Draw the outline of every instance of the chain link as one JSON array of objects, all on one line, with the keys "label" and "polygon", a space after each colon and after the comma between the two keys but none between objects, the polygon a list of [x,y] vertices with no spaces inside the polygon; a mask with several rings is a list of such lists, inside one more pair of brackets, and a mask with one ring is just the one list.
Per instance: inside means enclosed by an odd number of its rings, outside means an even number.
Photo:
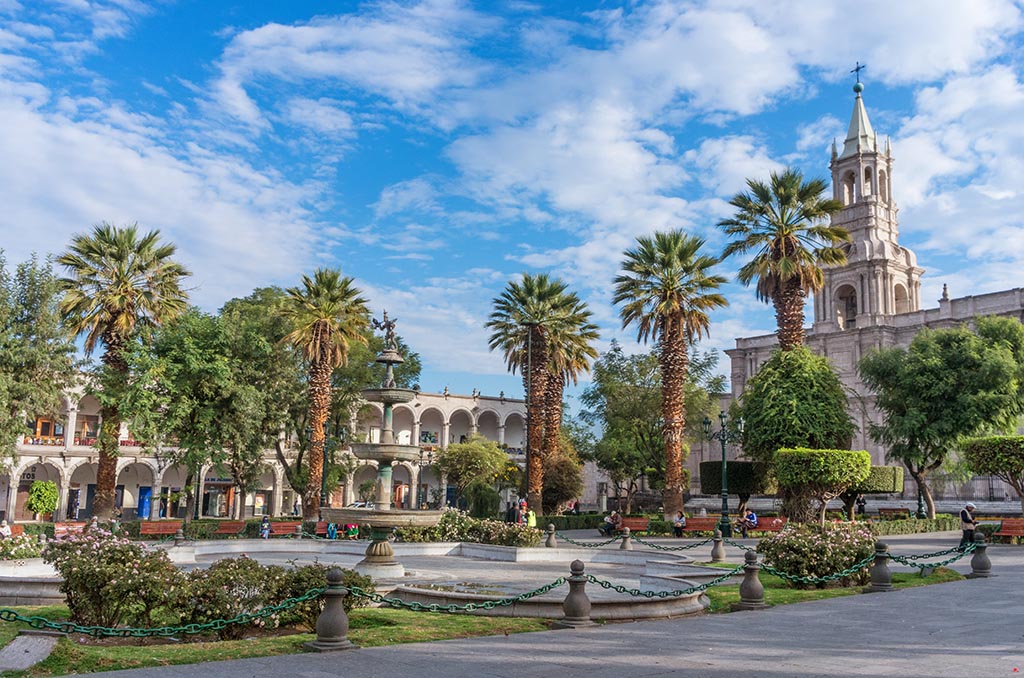
[{"label": "chain link", "polygon": [[597,548],[614,542],[621,541],[621,537],[612,537],[612,538],[602,542],[583,542],[577,541],[561,533],[556,532],[556,536],[561,539],[574,545],[585,548]]},{"label": "chain link", "polygon": [[234,624],[247,624],[259,619],[263,619],[293,608],[300,604],[317,598],[324,592],[326,587],[319,587],[310,590],[300,596],[287,599],[278,604],[265,607],[250,613],[244,613],[230,619],[219,619],[200,624],[190,624],[174,627],[139,628],[127,627],[110,628],[106,627],[81,625],[70,621],[55,622],[39,616],[25,617],[10,609],[0,609],[0,621],[25,623],[36,630],[52,630],[67,634],[76,633],[97,637],[113,637],[132,638],[165,637],[184,635],[191,635],[221,630]]},{"label": "chain link", "polygon": [[546,593],[566,583],[565,577],[560,577],[551,583],[529,592],[510,597],[460,605],[453,604],[443,605],[434,603],[426,604],[414,601],[409,602],[375,593],[370,593],[357,586],[348,587],[349,594],[365,598],[373,602],[390,607],[419,612],[445,612],[449,613],[464,612],[471,612],[479,609],[490,610],[496,607],[506,607],[518,602],[522,602]]},{"label": "chain link", "polygon": [[756,552],[756,549],[740,543],[728,538],[723,537],[723,542],[746,551]]},{"label": "chain link", "polygon": [[[925,554],[917,556],[906,556],[890,555],[891,560],[906,566],[922,569],[943,567],[959,560],[971,553],[976,549],[975,543],[969,543],[961,550],[959,547],[942,552],[937,552],[933,554]],[[924,558],[947,554],[945,553],[956,553],[951,557],[942,561],[934,563],[923,563],[914,561]]]},{"label": "chain link", "polygon": [[815,584],[836,581],[850,576],[857,573],[870,565],[876,556],[873,554],[846,569],[834,574],[819,577],[817,576],[803,576],[786,573],[771,566],[766,564],[762,564],[761,569],[765,572],[779,577],[795,583],[808,584]]},{"label": "chain link", "polygon": [[684,589],[669,591],[648,591],[617,585],[611,582],[600,579],[592,575],[586,575],[588,581],[608,590],[613,590],[619,593],[627,594],[637,597],[650,598],[662,598],[677,597],[705,591],[709,588],[728,580],[742,571],[744,566],[741,565],[708,582]]},{"label": "chain link", "polygon": [[699,542],[678,546],[666,546],[645,540],[639,537],[634,537],[633,541],[660,551],[676,552],[696,548],[705,545],[713,540],[711,537]]}]

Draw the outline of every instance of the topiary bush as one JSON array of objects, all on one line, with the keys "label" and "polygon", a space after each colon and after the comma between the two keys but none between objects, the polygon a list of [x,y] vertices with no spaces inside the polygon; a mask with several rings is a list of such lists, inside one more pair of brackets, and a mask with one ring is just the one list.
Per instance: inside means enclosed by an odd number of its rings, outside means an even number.
[{"label": "topiary bush", "polygon": [[866,479],[847,488],[840,496],[844,504],[844,509],[847,516],[852,518],[855,514],[855,505],[858,495],[902,493],[904,484],[904,468],[900,466],[871,466],[869,474]]},{"label": "topiary bush", "polygon": [[[727,471],[728,493],[738,495],[741,501],[737,511],[741,513],[752,495],[775,495],[778,491],[778,485],[774,477],[771,464],[763,462],[745,461],[729,461]],[[708,495],[720,495],[721,491],[722,470],[720,461],[700,462],[699,468],[701,488],[701,493]]]},{"label": "topiary bush", "polygon": [[963,458],[973,473],[980,475],[994,475],[1013,487],[1017,493],[1022,505],[1022,512],[1024,512],[1024,436],[998,436],[970,439],[963,446]]},{"label": "topiary bush", "polygon": [[561,531],[581,529],[589,529],[598,527],[604,523],[604,516],[599,514],[582,514],[578,515],[570,514],[562,515],[550,515],[538,516],[538,527],[545,529],[549,523],[555,526],[556,531]]},{"label": "topiary bush", "polygon": [[[251,613],[285,598],[286,585],[285,568],[278,566],[264,566],[244,555],[238,558],[217,561],[207,569],[196,569],[188,574],[187,590],[183,607],[186,611],[184,623],[201,624],[220,619],[231,619],[243,613]],[[220,639],[240,639],[253,628],[275,628],[281,624],[281,615],[273,615],[267,618],[255,620],[251,624],[232,624],[215,632]]]},{"label": "topiary bush", "polygon": [[[787,574],[798,576],[826,577],[837,574],[870,556],[874,550],[874,537],[865,524],[855,523],[845,523],[821,525],[791,523],[778,534],[762,538],[756,550],[764,555],[767,564]],[[835,581],[812,584],[786,583],[797,588],[823,588],[867,583],[869,571],[866,567],[858,572]]]},{"label": "topiary bush", "polygon": [[868,529],[876,536],[883,536],[959,530],[959,517],[946,514],[937,514],[935,519],[906,519],[871,521]]},{"label": "topiary bush", "polygon": [[467,542],[522,547],[530,547],[539,545],[542,534],[540,529],[494,520],[472,518],[465,512],[449,507],[444,512],[438,524],[434,527],[420,528],[400,528],[395,532],[398,539],[408,542]]},{"label": "topiary bush", "polygon": [[51,514],[56,510],[59,496],[59,491],[56,483],[52,481],[46,481],[34,480],[30,487],[28,497],[24,506],[30,511],[40,515]]},{"label": "topiary bush", "polygon": [[[820,525],[824,525],[828,501],[838,496],[850,486],[864,481],[870,473],[871,461],[869,452],[830,449],[785,448],[778,450],[774,458],[775,475],[781,488],[785,488],[791,497],[798,499],[805,496],[819,501],[818,520]],[[804,521],[807,517],[791,513],[790,519]]]}]

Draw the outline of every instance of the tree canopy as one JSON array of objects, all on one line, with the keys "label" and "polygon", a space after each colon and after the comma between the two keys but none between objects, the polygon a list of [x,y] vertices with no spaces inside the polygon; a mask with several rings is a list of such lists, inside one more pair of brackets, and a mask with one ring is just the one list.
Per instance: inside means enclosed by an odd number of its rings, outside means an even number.
[{"label": "tree canopy", "polygon": [[[773,462],[779,485],[794,494],[807,496],[816,499],[819,503],[818,516],[819,524],[824,525],[827,503],[850,487],[867,479],[870,473],[871,459],[869,452],[843,450],[784,448],[777,451]],[[801,520],[801,516],[791,516],[794,520]]]},{"label": "tree canopy", "polygon": [[504,471],[507,454],[497,443],[478,435],[473,435],[465,442],[451,444],[440,450],[435,458],[435,465],[439,471],[447,476],[448,482],[456,488],[457,498],[462,497],[468,487],[477,482],[489,483],[494,481],[500,473]]},{"label": "tree canopy", "polygon": [[976,474],[991,475],[996,476],[1008,484],[1016,491],[1024,509],[1024,436],[1014,435],[1012,436],[993,436],[967,440],[963,447],[964,458],[969,468]]}]

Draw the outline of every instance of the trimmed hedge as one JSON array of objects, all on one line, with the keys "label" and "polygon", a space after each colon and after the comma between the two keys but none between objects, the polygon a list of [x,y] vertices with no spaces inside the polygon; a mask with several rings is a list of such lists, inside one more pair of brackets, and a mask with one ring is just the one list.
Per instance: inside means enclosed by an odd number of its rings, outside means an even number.
[{"label": "trimmed hedge", "polygon": [[546,530],[549,524],[554,524],[556,531],[597,528],[604,523],[604,515],[600,514],[581,514],[579,515],[569,514],[563,515],[546,515],[538,516],[537,521],[537,525],[539,529]]},{"label": "trimmed hedge", "polygon": [[875,521],[870,522],[870,529],[874,536],[883,536],[959,530],[959,518],[948,514],[938,514],[935,519],[910,519]]},{"label": "trimmed hedge", "polygon": [[844,503],[844,509],[848,516],[854,515],[855,503],[858,495],[877,494],[891,494],[903,492],[904,482],[904,468],[900,466],[871,466],[868,477],[863,481],[849,488],[840,495]]},{"label": "trimmed hedge", "polygon": [[[778,486],[772,473],[770,464],[750,461],[729,461],[727,469],[728,490],[730,494],[743,495],[773,495],[777,493]],[[721,461],[708,461],[700,463],[699,468],[701,488],[701,493],[707,495],[721,495]]]},{"label": "trimmed hedge", "polygon": [[780,487],[788,493],[789,505],[787,509],[790,519],[799,522],[809,521],[810,515],[808,499],[819,501],[818,518],[820,524],[824,525],[827,501],[837,497],[849,487],[863,482],[870,475],[871,459],[869,452],[831,449],[783,448],[777,451],[774,457],[774,471]]},{"label": "trimmed hedge", "polygon": [[1014,488],[1021,497],[1022,507],[1024,507],[1024,436],[990,436],[990,437],[970,439],[963,445],[963,457],[969,467],[975,474],[996,476]]}]

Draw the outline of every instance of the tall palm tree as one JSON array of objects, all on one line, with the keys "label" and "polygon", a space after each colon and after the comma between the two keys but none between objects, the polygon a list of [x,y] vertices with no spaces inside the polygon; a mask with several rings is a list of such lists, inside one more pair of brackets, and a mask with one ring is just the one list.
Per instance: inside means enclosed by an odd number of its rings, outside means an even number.
[{"label": "tall palm tree", "polygon": [[726,281],[724,277],[710,273],[710,268],[720,262],[718,258],[700,253],[705,241],[676,230],[638,238],[636,247],[626,251],[621,274],[615,278],[613,302],[619,305],[623,328],[635,323],[638,331],[638,340],[646,343],[648,339],[657,343],[662,382],[662,429],[665,451],[665,479],[663,503],[666,520],[682,509],[683,491],[683,445],[686,419],[685,390],[689,366],[689,346],[709,331],[708,311],[727,305],[727,300],[716,290]]},{"label": "tall palm tree", "polygon": [[331,378],[335,369],[347,364],[349,348],[353,342],[367,343],[365,332],[369,324],[369,309],[351,277],[343,277],[339,269],[317,269],[312,278],[303,275],[301,288],[297,287],[286,290],[287,297],[279,313],[290,323],[290,332],[282,339],[300,349],[308,365],[310,447],[308,459],[308,482],[304,499],[304,518],[314,519],[318,516],[325,438],[324,425],[330,413],[331,399]]},{"label": "tall palm tree", "polygon": [[[115,387],[113,382],[127,377],[126,350],[138,331],[171,320],[187,308],[187,295],[181,286],[182,279],[191,273],[171,259],[177,248],[172,244],[159,242],[159,230],[153,230],[140,237],[137,224],[120,228],[104,222],[94,227],[91,233],[74,236],[67,252],[56,260],[67,269],[68,277],[59,280],[64,296],[59,305],[65,322],[74,335],[85,335],[84,351],[89,355],[101,344],[103,349],[102,363],[114,378],[106,387]],[[111,518],[114,509],[117,459],[121,418],[115,398],[103,398],[101,409],[102,424],[98,441],[99,459],[93,514],[101,518]]]},{"label": "tall palm tree", "polygon": [[820,179],[804,180],[802,173],[790,167],[780,174],[772,172],[769,185],[752,179],[747,181],[748,191],[736,195],[729,203],[737,209],[735,216],[718,222],[726,234],[737,237],[725,249],[723,257],[754,251],[754,257],[739,269],[738,280],[747,286],[756,280],[757,299],[774,303],[780,348],[787,351],[804,343],[804,302],[807,294],[821,289],[824,284],[822,266],[838,266],[846,263],[846,254],[837,246],[852,239],[844,228],[831,225],[829,217],[843,208],[842,202],[823,196],[828,186]]},{"label": "tall palm tree", "polygon": [[524,274],[521,280],[509,282],[502,294],[493,300],[493,310],[485,326],[492,331],[489,341],[490,350],[501,349],[509,370],[514,373],[518,370],[522,374],[527,398],[527,495],[529,503],[536,510],[540,508],[543,484],[543,464],[542,453],[544,438],[545,398],[550,370],[548,337],[553,333],[560,333],[570,308],[579,303],[577,298],[567,292],[565,282],[551,279],[547,274]]},{"label": "tall palm tree", "polygon": [[592,343],[599,338],[597,326],[590,322],[592,314],[573,292],[567,296],[560,311],[562,317],[547,337],[548,373],[546,388],[544,395],[544,433],[542,457],[545,461],[553,459],[558,450],[563,411],[563,395],[566,382],[576,383],[580,374],[589,370],[589,364],[598,354]]}]

